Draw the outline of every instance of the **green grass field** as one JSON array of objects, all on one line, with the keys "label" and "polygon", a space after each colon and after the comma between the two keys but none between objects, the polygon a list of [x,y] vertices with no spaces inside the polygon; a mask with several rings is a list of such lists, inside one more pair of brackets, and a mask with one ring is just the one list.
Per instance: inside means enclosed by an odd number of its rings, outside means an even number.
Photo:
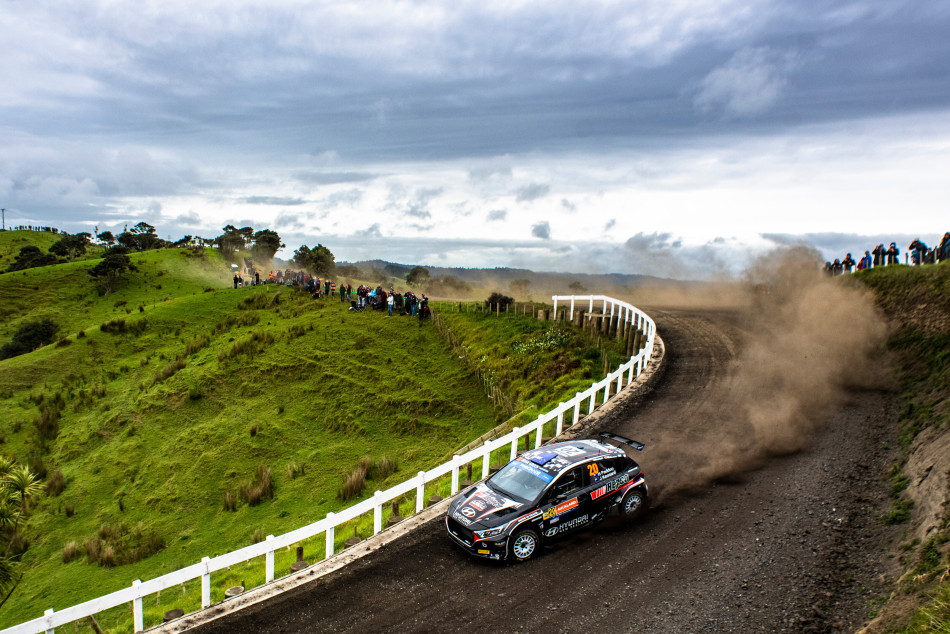
[{"label": "green grass field", "polygon": [[[198,255],[173,249],[131,255],[137,269],[111,294],[100,296],[87,272],[96,259],[0,275],[1,344],[22,324],[47,317],[60,325],[56,343],[0,363],[0,452],[28,464],[54,484],[32,512],[24,582],[0,612],[0,626],[8,626],[128,586],[134,578],[148,579],[320,519],[346,505],[339,495],[344,478],[366,457],[372,465],[362,498],[436,465],[460,447],[509,417],[488,399],[474,371],[490,375],[517,406],[516,418],[529,419],[601,378],[605,354],[614,368],[621,352],[614,342],[597,344],[570,326],[537,321],[530,313],[495,316],[446,303],[440,315],[466,350],[462,359],[430,322],[372,312],[353,313],[337,300],[316,300],[289,287],[268,286],[232,290],[230,272],[215,250]],[[198,582],[147,604],[147,624],[157,622],[169,607],[198,607]],[[263,582],[263,561],[214,576],[213,600],[220,600],[226,587],[244,581],[253,586]],[[117,631],[129,628],[130,610],[118,608],[98,617],[103,628]],[[267,469],[274,497],[255,495],[255,473]],[[306,546],[310,562],[323,555],[323,536]],[[278,553],[278,571],[292,563],[293,552]],[[357,522],[364,537],[370,532],[370,516]],[[337,530],[338,543],[353,533],[350,527]],[[228,493],[235,510],[225,510]]]}]

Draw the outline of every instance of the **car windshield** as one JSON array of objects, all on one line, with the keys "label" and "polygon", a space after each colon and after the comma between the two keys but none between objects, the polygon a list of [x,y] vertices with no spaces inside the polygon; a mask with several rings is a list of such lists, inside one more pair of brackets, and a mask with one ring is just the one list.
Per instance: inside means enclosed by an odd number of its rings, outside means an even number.
[{"label": "car windshield", "polygon": [[538,497],[554,477],[535,466],[523,462],[519,459],[511,462],[490,478],[488,482],[493,488],[510,497],[524,501],[531,501]]}]

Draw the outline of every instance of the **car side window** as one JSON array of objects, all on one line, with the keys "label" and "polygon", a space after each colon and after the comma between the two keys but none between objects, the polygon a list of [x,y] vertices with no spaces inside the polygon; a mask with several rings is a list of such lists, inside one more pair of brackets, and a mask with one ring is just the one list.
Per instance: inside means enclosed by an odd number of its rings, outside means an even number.
[{"label": "car side window", "polygon": [[586,465],[582,465],[574,468],[563,474],[555,483],[551,491],[550,497],[550,501],[554,501],[559,496],[565,496],[583,487],[585,482]]}]

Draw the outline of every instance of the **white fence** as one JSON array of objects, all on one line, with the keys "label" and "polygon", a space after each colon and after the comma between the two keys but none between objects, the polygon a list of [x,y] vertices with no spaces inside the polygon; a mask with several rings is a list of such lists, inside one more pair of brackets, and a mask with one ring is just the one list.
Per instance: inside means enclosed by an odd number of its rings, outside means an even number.
[{"label": "white fence", "polygon": [[565,416],[569,427],[578,423],[586,406],[586,414],[593,413],[599,401],[603,405],[611,396],[612,387],[614,396],[638,377],[650,359],[654,345],[655,324],[651,318],[629,304],[604,296],[554,296],[554,315],[559,301],[569,302],[571,319],[576,305],[585,305],[589,311],[602,302],[603,315],[618,316],[621,321],[640,329],[645,336],[645,347],[604,379],[526,425],[511,431],[428,471],[420,471],[418,475],[385,491],[376,491],[374,496],[337,513],[328,513],[326,518],[276,537],[270,534],[266,540],[213,558],[205,557],[198,563],[144,582],[135,579],[129,587],[56,612],[50,608],[43,616],[3,630],[3,634],[35,634],[39,632],[52,632],[54,628],[124,604],[132,603],[134,630],[138,632],[144,629],[143,598],[165,589],[201,578],[202,608],[211,606],[211,573],[264,556],[266,584],[274,580],[274,553],[325,532],[327,558],[334,555],[335,527],[368,513],[373,512],[374,535],[382,531],[382,517],[384,505],[415,490],[417,513],[424,509],[424,486],[451,473],[451,494],[459,491],[459,472],[463,466],[481,460],[483,477],[488,472],[492,452],[510,444],[510,460],[516,457],[520,439],[534,433],[534,448],[541,445],[544,425],[554,422],[554,436],[560,435],[565,426]]}]

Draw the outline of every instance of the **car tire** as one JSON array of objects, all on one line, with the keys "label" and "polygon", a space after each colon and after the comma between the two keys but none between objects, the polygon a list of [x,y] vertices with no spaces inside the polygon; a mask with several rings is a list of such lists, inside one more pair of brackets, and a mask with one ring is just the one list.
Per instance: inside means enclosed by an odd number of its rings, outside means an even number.
[{"label": "car tire", "polygon": [[620,503],[619,508],[621,516],[628,520],[632,520],[642,514],[645,510],[647,506],[647,497],[643,491],[639,489],[632,489],[623,497]]},{"label": "car tire", "polygon": [[534,531],[529,529],[524,529],[515,533],[512,537],[509,543],[509,552],[512,559],[516,561],[525,561],[531,558],[537,554],[541,545],[539,534]]}]

